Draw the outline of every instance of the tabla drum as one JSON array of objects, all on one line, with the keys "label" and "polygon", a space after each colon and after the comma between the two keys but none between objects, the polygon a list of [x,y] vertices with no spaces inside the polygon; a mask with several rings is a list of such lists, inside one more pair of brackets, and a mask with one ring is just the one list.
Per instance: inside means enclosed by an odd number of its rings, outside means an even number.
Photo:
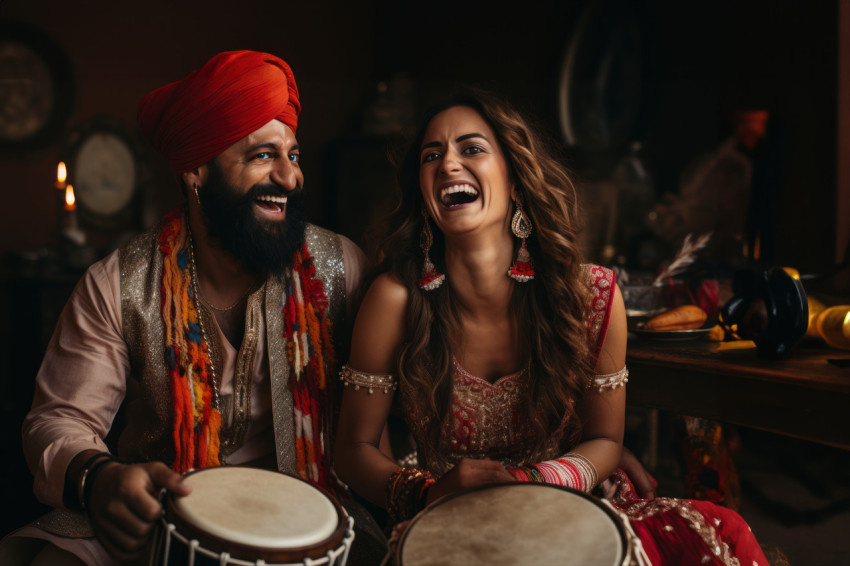
[{"label": "tabla drum", "polygon": [[452,564],[481,565],[555,564],[568,566],[625,566],[631,563],[631,543],[622,519],[615,511],[594,497],[573,489],[546,484],[518,482],[477,487],[446,496],[433,503],[414,518],[401,536],[396,551],[396,563],[400,566],[431,566]]},{"label": "tabla drum", "polygon": [[183,480],[193,488],[189,495],[182,497],[167,494],[164,498],[161,524],[156,535],[155,550],[151,563],[164,566],[239,565],[315,565],[344,566],[354,537],[353,520],[324,492],[306,481],[269,470],[226,466],[205,469],[188,473]]}]

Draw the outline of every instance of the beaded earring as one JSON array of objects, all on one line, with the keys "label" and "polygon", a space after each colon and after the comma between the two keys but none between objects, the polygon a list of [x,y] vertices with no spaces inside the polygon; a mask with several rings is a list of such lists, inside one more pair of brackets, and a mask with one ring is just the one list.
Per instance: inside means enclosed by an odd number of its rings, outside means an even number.
[{"label": "beaded earring", "polygon": [[511,278],[519,282],[527,282],[534,278],[535,273],[532,258],[526,247],[526,239],[531,235],[533,228],[530,220],[523,210],[521,200],[517,195],[516,204],[516,209],[512,219],[511,226],[512,232],[516,237],[521,239],[521,244],[514,262],[507,274]]},{"label": "beaded earring", "polygon": [[425,259],[422,270],[422,275],[419,284],[420,288],[425,291],[431,291],[436,289],[442,285],[445,280],[445,275],[438,272],[430,259],[429,253],[430,249],[433,244],[433,234],[431,230],[429,217],[423,208],[422,214],[424,219],[422,232],[420,236],[420,248],[422,249]]}]

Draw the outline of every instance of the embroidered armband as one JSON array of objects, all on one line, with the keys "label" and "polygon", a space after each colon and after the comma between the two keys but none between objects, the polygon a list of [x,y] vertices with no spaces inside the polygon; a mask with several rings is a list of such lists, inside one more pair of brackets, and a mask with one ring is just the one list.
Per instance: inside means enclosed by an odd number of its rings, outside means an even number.
[{"label": "embroidered armband", "polygon": [[616,389],[625,385],[628,381],[628,377],[629,373],[627,367],[624,366],[622,369],[615,373],[594,375],[589,379],[589,387],[597,389],[598,392],[603,392],[607,389]]},{"label": "embroidered armband", "polygon": [[362,387],[368,389],[368,393],[372,394],[376,388],[381,389],[386,394],[397,389],[397,380],[395,374],[376,374],[368,373],[353,369],[346,363],[340,371],[340,378],[343,382],[345,386],[353,386],[355,391],[359,391]]}]

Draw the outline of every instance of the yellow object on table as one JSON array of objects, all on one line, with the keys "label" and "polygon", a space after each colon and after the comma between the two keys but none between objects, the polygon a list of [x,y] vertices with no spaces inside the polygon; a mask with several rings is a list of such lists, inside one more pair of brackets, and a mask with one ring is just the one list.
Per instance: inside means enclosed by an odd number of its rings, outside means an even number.
[{"label": "yellow object on table", "polygon": [[820,300],[807,295],[808,311],[808,326],[806,336],[816,338],[820,338],[815,321],[818,315],[827,308]]},{"label": "yellow object on table", "polygon": [[817,336],[823,339],[829,346],[840,349],[850,350],[850,305],[837,305],[823,310],[816,314],[813,322]]},{"label": "yellow object on table", "polygon": [[725,339],[726,333],[725,329],[720,325],[715,325],[709,332],[706,336],[706,339],[712,341],[721,342]]}]

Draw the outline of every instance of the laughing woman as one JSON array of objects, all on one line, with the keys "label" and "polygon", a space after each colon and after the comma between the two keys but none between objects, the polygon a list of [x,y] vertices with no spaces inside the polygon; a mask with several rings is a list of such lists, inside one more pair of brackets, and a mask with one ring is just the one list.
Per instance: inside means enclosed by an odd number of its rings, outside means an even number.
[{"label": "laughing woman", "polygon": [[[611,270],[582,263],[577,240],[577,194],[568,174],[548,154],[524,120],[505,103],[481,92],[457,97],[429,112],[399,171],[401,194],[382,249],[381,273],[370,286],[355,322],[350,361],[341,374],[345,384],[334,462],[339,476],[359,494],[386,509],[395,524],[410,518],[427,504],[457,490],[493,482],[528,481],[555,483],[588,492],[609,477],[617,487],[612,503],[627,515],[652,564],[768,564],[747,525],[736,513],[709,503],[664,498],[639,500],[625,474],[618,470],[624,431],[627,333],[624,305]],[[396,390],[418,448],[418,468],[402,468],[380,450],[380,440]]]}]

